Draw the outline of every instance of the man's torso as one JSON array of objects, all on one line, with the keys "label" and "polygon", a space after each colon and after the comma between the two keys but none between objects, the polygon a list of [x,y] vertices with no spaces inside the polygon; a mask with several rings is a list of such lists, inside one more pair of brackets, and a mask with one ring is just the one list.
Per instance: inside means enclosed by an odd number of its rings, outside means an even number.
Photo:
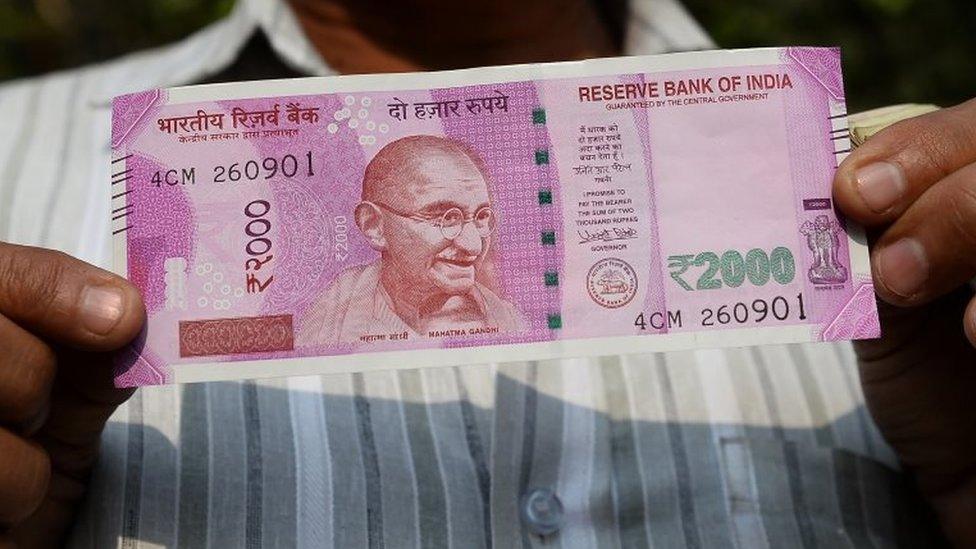
[{"label": "man's torso", "polygon": [[[292,547],[429,546],[476,547],[557,544],[569,547],[642,546],[889,546],[921,517],[904,479],[886,467],[895,461],[864,409],[851,349],[845,345],[795,345],[629,357],[521,363],[473,365],[467,367],[150,388],[139,391],[109,422],[91,495],[72,538],[72,546]],[[253,1],[240,4],[232,17],[177,45],[110,63],[0,86],[0,120],[6,121],[0,142],[0,239],[56,248],[106,267],[109,259],[111,96],[130,91],[216,79],[328,72],[282,3]],[[707,44],[677,5],[667,2],[634,2],[628,53],[648,53]],[[543,540],[520,517],[522,500],[535,488],[553,489],[566,511],[557,536]],[[239,59],[287,59],[263,73]],[[268,35],[267,47],[247,42],[258,25]]]}]

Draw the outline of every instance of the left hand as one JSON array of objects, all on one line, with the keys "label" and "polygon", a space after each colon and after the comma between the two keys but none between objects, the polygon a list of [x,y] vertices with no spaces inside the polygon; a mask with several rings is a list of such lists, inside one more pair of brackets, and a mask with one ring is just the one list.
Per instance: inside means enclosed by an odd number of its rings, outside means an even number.
[{"label": "left hand", "polygon": [[903,121],[879,132],[845,159],[834,178],[834,196],[837,206],[851,219],[865,226],[875,238],[871,258],[875,289],[881,301],[882,338],[855,343],[867,405],[882,432],[933,507],[947,535],[957,546],[976,547],[976,346],[976,300],[968,283],[976,274],[976,99],[957,106]]},{"label": "left hand", "polygon": [[86,489],[97,454],[102,429],[115,408],[133,393],[131,389],[117,389],[113,387],[111,352],[124,346],[140,332],[145,320],[144,306],[138,290],[123,278],[56,251],[0,243],[0,548],[58,547],[63,543]]}]

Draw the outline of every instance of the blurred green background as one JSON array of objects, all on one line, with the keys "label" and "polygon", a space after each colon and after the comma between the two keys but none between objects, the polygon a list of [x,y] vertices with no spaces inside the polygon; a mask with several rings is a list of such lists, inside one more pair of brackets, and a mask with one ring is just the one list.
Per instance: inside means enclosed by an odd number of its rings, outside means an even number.
[{"label": "blurred green background", "polygon": [[[843,48],[848,105],[854,111],[897,102],[932,102],[946,106],[976,95],[976,0],[684,0],[689,9],[722,47],[743,47],[769,45],[838,45]],[[122,53],[175,41],[229,12],[234,0],[152,0],[130,1],[88,0],[0,0],[0,80],[28,76],[114,57]]]}]

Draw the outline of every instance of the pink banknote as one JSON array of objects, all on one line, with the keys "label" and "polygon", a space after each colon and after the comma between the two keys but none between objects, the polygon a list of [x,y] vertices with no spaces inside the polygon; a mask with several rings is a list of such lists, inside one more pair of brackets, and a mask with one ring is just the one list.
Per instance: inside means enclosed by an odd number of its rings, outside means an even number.
[{"label": "pink banknote", "polygon": [[116,365],[119,386],[713,347],[877,337],[879,327],[866,246],[859,230],[837,216],[830,196],[833,172],[850,149],[839,50],[821,47],[707,52],[413,74],[334,77],[225,84],[147,91],[114,99],[112,207],[116,269],[142,290],[148,313],[147,329]]}]

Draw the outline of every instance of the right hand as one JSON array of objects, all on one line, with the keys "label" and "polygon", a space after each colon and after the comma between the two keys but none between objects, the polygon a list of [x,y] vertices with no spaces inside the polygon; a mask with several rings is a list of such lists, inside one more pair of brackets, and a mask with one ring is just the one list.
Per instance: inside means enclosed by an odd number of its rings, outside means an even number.
[{"label": "right hand", "polygon": [[949,539],[960,547],[976,547],[976,349],[976,299],[968,282],[976,273],[976,99],[965,103],[894,124],[869,139],[842,162],[834,179],[834,195],[836,203],[847,216],[878,235],[872,251],[874,287],[883,302],[879,304],[882,338],[855,342],[866,403],[881,431],[936,512]]},{"label": "right hand", "polygon": [[125,345],[139,333],[145,320],[144,306],[138,291],[124,279],[59,252],[0,243],[0,547],[58,547],[72,521],[96,457],[101,430],[114,409],[133,393],[113,388],[112,367],[109,352]]}]

